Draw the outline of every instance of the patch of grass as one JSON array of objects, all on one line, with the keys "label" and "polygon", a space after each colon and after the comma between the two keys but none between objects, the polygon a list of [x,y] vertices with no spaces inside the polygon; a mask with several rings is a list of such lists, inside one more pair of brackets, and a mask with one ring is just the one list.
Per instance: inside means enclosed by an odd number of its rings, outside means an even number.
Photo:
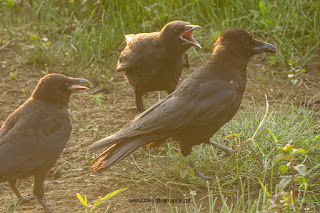
[{"label": "patch of grass", "polygon": [[20,204],[19,199],[17,199],[7,198],[4,202],[4,204],[0,203],[0,205],[6,207],[3,209],[5,213],[14,213],[19,206]]},{"label": "patch of grass", "polygon": [[[278,168],[280,164],[273,161],[276,155],[283,153],[280,147],[284,147],[289,141],[297,149],[302,148],[307,151],[305,155],[295,155],[294,164],[303,164],[306,168],[304,179],[308,185],[307,191],[300,187],[295,188],[296,193],[295,200],[300,207],[319,210],[320,206],[317,199],[320,195],[317,189],[320,183],[319,163],[320,159],[318,154],[319,146],[319,134],[314,129],[314,124],[318,119],[317,115],[313,110],[302,107],[298,108],[284,101],[283,103],[260,109],[256,108],[239,112],[237,116],[214,135],[211,140],[235,149],[235,154],[228,158],[221,158],[220,152],[209,145],[204,144],[194,147],[192,155],[185,158],[181,156],[178,146],[174,143],[169,143],[159,148],[160,150],[139,149],[142,153],[135,153],[125,162],[126,171],[118,173],[131,180],[134,185],[138,187],[143,182],[166,193],[165,187],[185,194],[187,190],[193,190],[198,193],[197,199],[208,196],[202,193],[207,188],[206,182],[196,176],[188,163],[188,159],[192,158],[201,171],[208,175],[217,176],[208,184],[220,207],[226,208],[220,212],[254,212],[262,209],[266,210],[269,202],[258,180],[262,182],[270,194],[279,194],[281,190],[288,191],[292,190],[289,184],[285,186],[280,182],[284,179],[283,174]],[[204,207],[209,209],[207,198],[201,203]],[[118,165],[123,168],[123,164]],[[114,170],[119,171],[119,167]]]},{"label": "patch of grass", "polygon": [[272,64],[279,64],[286,68],[288,60],[299,59],[296,67],[303,67],[312,62],[314,55],[319,49],[319,42],[316,38],[320,37],[319,21],[319,14],[320,2],[299,0],[278,2],[274,1],[250,0],[242,1],[222,0],[186,1],[180,0],[170,1],[140,0],[131,2],[125,1],[37,1],[32,0],[28,1],[21,1],[18,5],[12,1],[1,1],[0,18],[3,26],[1,30],[2,34],[7,34],[18,43],[23,41],[24,45],[18,53],[39,66],[64,66],[69,65],[67,69],[89,74],[99,83],[103,86],[110,77],[110,72],[114,70],[118,56],[125,44],[124,34],[156,31],[161,29],[163,25],[170,21],[178,19],[201,25],[202,29],[195,31],[195,37],[204,47],[201,51],[194,48],[190,51],[191,60],[204,54],[209,54],[213,48],[213,43],[220,32],[229,27],[240,26],[252,32],[257,38],[269,41],[278,47],[280,53],[277,57],[272,59]]}]

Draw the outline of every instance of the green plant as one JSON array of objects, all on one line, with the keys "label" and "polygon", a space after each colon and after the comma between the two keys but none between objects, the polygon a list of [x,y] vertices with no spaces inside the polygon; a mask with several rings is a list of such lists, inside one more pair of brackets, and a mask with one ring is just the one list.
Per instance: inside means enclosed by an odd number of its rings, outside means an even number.
[{"label": "green plant", "polygon": [[17,78],[17,76],[18,72],[16,71],[12,71],[14,72],[10,72],[9,75],[9,79],[14,80],[18,79]]},{"label": "green plant", "polygon": [[11,8],[14,6],[15,6],[15,1],[13,0],[6,0],[7,5],[10,9]]},{"label": "green plant", "polygon": [[21,91],[25,97],[28,97],[24,89],[21,89]]},{"label": "green plant", "polygon": [[308,184],[307,183],[307,179],[305,178],[307,170],[305,165],[303,164],[295,164],[294,162],[294,158],[296,154],[300,153],[305,155],[306,154],[306,150],[302,148],[296,149],[294,149],[292,144],[291,142],[282,147],[279,148],[284,151],[282,154],[278,154],[273,160],[275,163],[279,161],[287,161],[287,163],[285,164],[280,165],[279,169],[281,173],[286,174],[287,172],[292,176],[285,177],[280,181],[279,185],[281,190],[284,190],[287,184],[291,182],[292,188],[290,192],[292,199],[292,204],[295,205],[296,193],[296,180],[300,185],[300,187],[304,189],[306,192]]},{"label": "green plant", "polygon": [[[307,179],[305,178],[307,171],[306,166],[302,164],[294,164],[295,155],[299,153],[306,155],[306,150],[301,148],[295,150],[290,142],[283,147],[279,147],[283,152],[283,153],[276,155],[273,160],[273,163],[276,163],[280,161],[284,164],[279,165],[279,171],[283,174],[289,173],[289,176],[285,176],[281,178],[281,180],[278,185],[279,187],[279,191],[281,191],[274,195],[270,194],[264,184],[258,179],[261,186],[265,192],[269,200],[270,205],[268,207],[268,211],[278,211],[282,213],[286,210],[290,212],[291,211],[297,211],[298,206],[296,200],[296,182],[300,183],[300,188],[304,189],[304,194],[303,198],[300,202],[300,211],[305,199],[305,195],[307,191]],[[285,192],[285,188],[290,184],[292,188],[289,193]],[[271,133],[273,136],[276,145],[278,145],[275,135]]]},{"label": "green plant", "polygon": [[[127,189],[128,188],[123,188],[107,194],[107,195],[102,198],[103,197],[100,197],[92,202],[91,204],[88,203],[86,195],[83,197],[78,193],[76,194],[78,198],[81,203],[85,208],[85,212],[87,213],[91,213],[95,212],[96,208],[100,206],[107,200],[114,196],[120,192],[121,192]],[[108,207],[105,212],[107,212],[109,208],[109,205]]]},{"label": "green plant", "polygon": [[45,75],[49,74],[49,70],[47,66],[45,66],[45,70],[41,70],[41,72],[44,76]]},{"label": "green plant", "polygon": [[93,98],[95,102],[97,105],[97,106],[101,106],[101,105],[103,101],[101,99],[101,95],[103,94],[99,93],[101,94],[93,95],[88,96],[92,98]]},{"label": "green plant", "polygon": [[294,61],[292,60],[288,60],[288,65],[290,66],[290,70],[288,71],[284,71],[283,73],[287,74],[289,79],[291,79],[291,83],[294,85],[298,85],[297,84],[301,78],[302,74],[307,71],[305,69],[301,69],[297,64],[298,60]]}]

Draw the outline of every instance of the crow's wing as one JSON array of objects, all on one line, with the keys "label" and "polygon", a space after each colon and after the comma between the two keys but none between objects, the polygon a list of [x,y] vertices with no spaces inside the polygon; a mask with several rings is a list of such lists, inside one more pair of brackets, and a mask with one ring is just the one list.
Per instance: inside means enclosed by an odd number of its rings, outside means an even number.
[{"label": "crow's wing", "polygon": [[[37,168],[53,165],[62,151],[70,136],[71,130],[71,124],[68,116],[65,116],[65,113],[51,113],[46,110],[37,109],[36,107],[34,111],[29,111],[22,108],[19,112],[15,112],[9,119],[14,119],[16,121],[8,120],[0,130],[0,182],[7,181],[28,173]],[[15,114],[19,115],[21,116],[15,116]],[[22,117],[21,114],[25,114]]]},{"label": "crow's wing", "polygon": [[136,34],[129,34],[125,35],[127,45],[128,45],[135,35]]},{"label": "crow's wing", "polygon": [[120,72],[125,71],[134,70],[134,72],[143,72],[145,69],[149,72],[156,72],[160,67],[156,64],[159,63],[159,58],[161,59],[165,53],[164,46],[159,46],[161,43],[158,38],[159,32],[149,33],[130,34],[128,38],[126,37],[127,41],[130,40],[127,45],[121,53],[118,61],[116,71]]},{"label": "crow's wing", "polygon": [[194,126],[205,125],[207,121],[211,121],[223,111],[231,107],[236,94],[233,86],[223,81],[218,81],[210,82],[200,84],[190,93],[193,93],[192,98],[188,95],[183,95],[176,96],[175,93],[171,94],[167,98],[160,101],[144,112],[139,115],[129,123],[129,124],[113,135],[113,139],[117,140],[123,138],[127,138],[149,134],[151,140],[155,140],[159,138],[164,138],[169,137],[182,130],[182,129]]}]

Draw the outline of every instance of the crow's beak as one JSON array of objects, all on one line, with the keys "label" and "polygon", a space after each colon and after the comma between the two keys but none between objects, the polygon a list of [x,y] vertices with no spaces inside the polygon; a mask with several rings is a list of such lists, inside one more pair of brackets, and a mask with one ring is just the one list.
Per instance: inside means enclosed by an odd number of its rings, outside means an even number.
[{"label": "crow's beak", "polygon": [[185,45],[190,44],[198,47],[201,48],[201,46],[193,37],[193,32],[195,29],[202,28],[198,25],[186,25],[185,27],[185,31],[180,35],[180,39],[184,42],[183,45]]},{"label": "crow's beak", "polygon": [[82,78],[72,78],[71,81],[71,83],[68,88],[69,90],[74,91],[86,89],[90,89],[84,86],[76,85],[78,84],[87,83],[91,83],[87,80]]},{"label": "crow's beak", "polygon": [[279,50],[276,47],[266,42],[261,41],[259,40],[255,40],[255,46],[254,44],[253,50],[254,54],[260,53],[263,52],[276,52]]}]

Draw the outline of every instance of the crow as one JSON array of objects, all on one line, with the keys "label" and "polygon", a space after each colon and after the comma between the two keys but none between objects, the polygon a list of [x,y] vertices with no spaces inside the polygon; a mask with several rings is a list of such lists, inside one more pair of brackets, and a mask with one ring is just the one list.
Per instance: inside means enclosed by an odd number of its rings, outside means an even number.
[{"label": "crow", "polygon": [[[68,113],[68,104],[71,93],[78,90],[87,89],[89,88],[75,84],[89,82],[85,79],[79,78],[72,78],[59,74],[48,74],[41,79],[29,99],[13,112],[5,121],[0,130],[0,182],[9,182],[9,185],[21,202],[27,202],[35,198],[37,199],[47,212],[51,212],[43,200],[44,194],[43,184],[48,172],[55,163],[65,146],[70,137],[72,128]],[[33,195],[26,197],[22,196],[16,187],[16,179],[34,175],[34,182]]]},{"label": "crow", "polygon": [[[139,115],[116,133],[93,144],[88,149],[88,153],[94,153],[101,149],[106,148],[106,150],[99,156],[91,167],[92,172],[108,168],[117,163],[122,159],[140,147],[144,146],[151,142],[160,142],[171,137],[178,141],[183,155],[186,156],[191,154],[193,146],[203,143],[207,143],[221,149],[229,155],[233,151],[216,143],[210,142],[210,138],[226,123],[235,116],[238,110],[244,93],[246,81],[246,71],[249,60],[253,55],[264,52],[274,52],[278,49],[272,45],[265,42],[254,39],[250,33],[241,28],[231,28],[222,32],[217,39],[213,53],[209,61],[200,67],[187,77],[178,87],[175,91]],[[198,176],[205,180],[211,180],[212,178],[203,175],[195,166],[191,158],[189,162]]]},{"label": "crow", "polygon": [[187,51],[192,45],[201,48],[197,41],[193,39],[193,31],[201,26],[196,25],[190,25],[189,23],[182,21],[174,21],[165,25],[160,32],[132,34],[126,35],[127,45],[120,55],[116,70],[118,72],[125,71],[125,75],[127,79],[132,86],[134,91],[137,109],[140,112],[144,111],[142,96],[148,92],[155,91],[161,91],[165,90],[169,94],[174,91],[178,83],[183,67],[189,68]]}]

